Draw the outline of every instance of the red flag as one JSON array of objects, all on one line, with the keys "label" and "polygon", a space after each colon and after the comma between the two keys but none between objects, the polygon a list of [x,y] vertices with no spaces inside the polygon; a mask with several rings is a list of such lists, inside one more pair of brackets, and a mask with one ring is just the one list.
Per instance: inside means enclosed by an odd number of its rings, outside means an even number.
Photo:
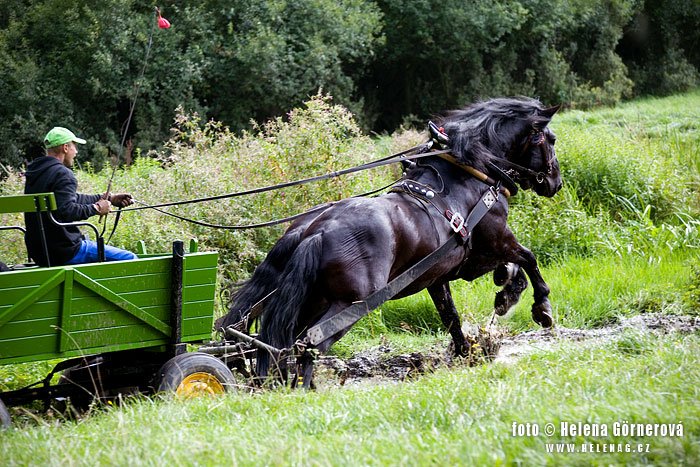
[{"label": "red flag", "polygon": [[158,19],[158,27],[161,29],[167,29],[171,27],[170,23],[167,19],[162,17],[160,11],[157,7]]}]

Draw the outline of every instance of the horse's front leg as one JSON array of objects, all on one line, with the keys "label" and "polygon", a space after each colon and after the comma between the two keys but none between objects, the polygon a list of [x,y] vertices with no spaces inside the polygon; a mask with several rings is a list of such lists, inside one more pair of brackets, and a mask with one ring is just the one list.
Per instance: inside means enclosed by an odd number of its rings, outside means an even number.
[{"label": "horse's front leg", "polygon": [[433,285],[427,288],[429,294],[435,305],[443,324],[452,337],[454,345],[455,355],[460,356],[467,356],[469,351],[467,347],[464,335],[461,328],[461,322],[452,298],[449,283],[447,282],[437,285]]},{"label": "horse's front leg", "polygon": [[494,273],[494,284],[503,287],[496,295],[494,303],[494,311],[497,315],[502,316],[506,314],[509,310],[517,304],[523,291],[527,288],[528,284],[524,269],[513,263],[505,263],[498,266]]},{"label": "horse's front leg", "polygon": [[518,253],[519,261],[515,261],[524,269],[533,287],[534,302],[532,308],[532,314],[533,320],[544,328],[550,328],[553,324],[553,314],[551,305],[548,298],[550,291],[549,287],[544,280],[539,269],[536,258],[532,252],[518,243],[517,244],[519,249]]}]

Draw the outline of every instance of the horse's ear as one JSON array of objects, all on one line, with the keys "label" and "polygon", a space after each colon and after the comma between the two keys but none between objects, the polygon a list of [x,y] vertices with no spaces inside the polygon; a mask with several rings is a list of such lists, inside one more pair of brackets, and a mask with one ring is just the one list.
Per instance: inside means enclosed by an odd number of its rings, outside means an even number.
[{"label": "horse's ear", "polygon": [[535,129],[542,130],[548,125],[552,118],[557,112],[561,107],[561,105],[557,105],[542,110],[538,112],[533,122],[533,126]]},{"label": "horse's ear", "polygon": [[540,114],[540,115],[547,118],[551,120],[551,119],[557,112],[561,107],[561,104],[555,106],[544,109],[538,113]]}]

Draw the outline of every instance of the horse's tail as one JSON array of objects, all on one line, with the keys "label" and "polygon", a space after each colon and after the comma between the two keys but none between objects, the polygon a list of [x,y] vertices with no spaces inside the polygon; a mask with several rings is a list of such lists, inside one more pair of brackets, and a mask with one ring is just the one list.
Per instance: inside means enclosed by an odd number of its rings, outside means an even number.
[{"label": "horse's tail", "polygon": [[216,321],[215,328],[220,329],[239,322],[252,307],[277,287],[281,275],[290,257],[299,244],[304,229],[297,229],[286,234],[278,241],[270,251],[263,262],[257,267],[249,280],[244,283],[231,299],[228,314]]},{"label": "horse's tail", "polygon": [[[288,262],[278,282],[278,289],[266,306],[262,317],[260,339],[265,342],[279,349],[291,347],[294,342],[296,327],[301,310],[316,279],[322,253],[322,234],[318,233],[305,239],[301,242]],[[257,362],[257,372],[259,376],[267,376],[269,367],[269,353],[262,351],[258,351]]]}]

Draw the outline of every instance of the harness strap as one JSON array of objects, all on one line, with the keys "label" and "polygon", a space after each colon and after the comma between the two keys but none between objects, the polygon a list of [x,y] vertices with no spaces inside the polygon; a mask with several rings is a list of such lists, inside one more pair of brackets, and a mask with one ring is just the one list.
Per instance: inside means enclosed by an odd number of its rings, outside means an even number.
[{"label": "harness strap", "polygon": [[[447,161],[465,171],[474,177],[491,186],[498,186],[501,193],[508,198],[516,194],[518,190],[517,186],[513,180],[501,171],[498,173],[503,175],[505,179],[499,180],[503,183],[500,183],[492,178],[488,175],[458,160],[450,153],[437,155],[442,159]],[[505,183],[508,186],[500,186]]]},{"label": "harness strap", "polygon": [[420,183],[412,180],[403,180],[391,188],[390,192],[405,193],[424,202],[431,204],[447,219],[453,231],[458,234],[464,239],[468,237],[468,232],[464,225],[464,217],[445,202],[444,199],[437,194],[432,187]]},{"label": "harness strap", "polygon": [[437,249],[391,281],[384,287],[361,301],[355,302],[337,314],[322,321],[308,329],[306,338],[310,344],[317,345],[343,330],[351,326],[368,313],[396,295],[443,259],[443,255],[460,246],[461,241],[457,235],[451,235],[448,240]]}]

